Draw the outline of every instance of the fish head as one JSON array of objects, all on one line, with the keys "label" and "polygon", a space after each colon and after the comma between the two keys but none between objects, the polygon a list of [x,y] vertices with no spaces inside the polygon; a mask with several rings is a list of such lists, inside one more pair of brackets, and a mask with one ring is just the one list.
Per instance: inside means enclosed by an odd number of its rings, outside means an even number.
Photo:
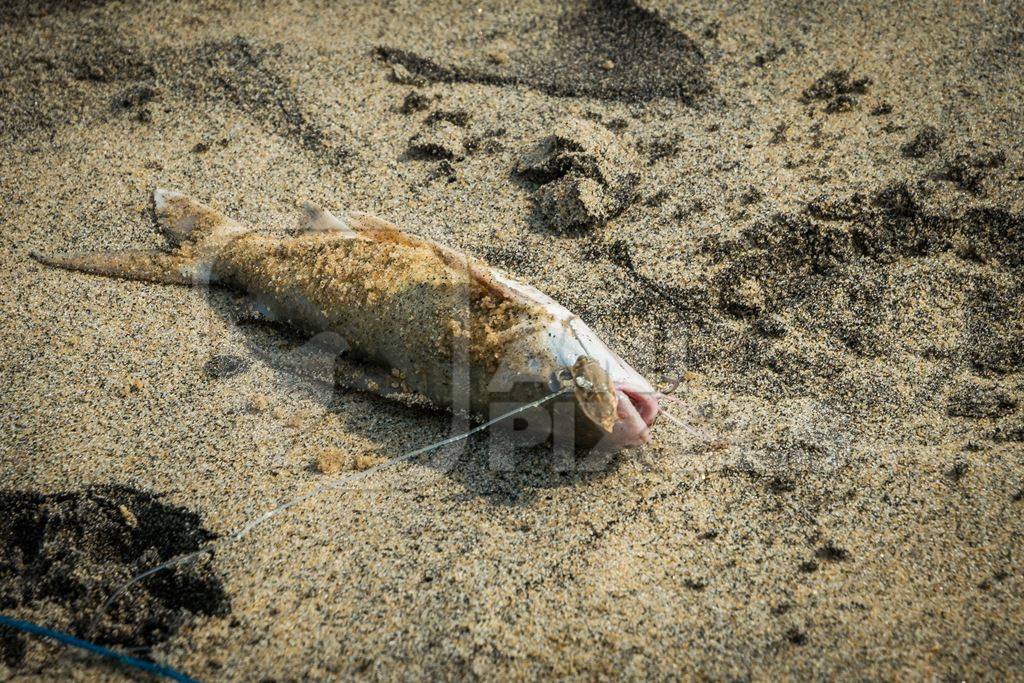
[{"label": "fish head", "polygon": [[600,442],[615,448],[622,448],[644,444],[650,440],[650,429],[659,411],[659,405],[653,389],[648,383],[630,376],[616,377],[613,367],[611,372],[605,369],[599,361],[589,356],[579,356],[571,368],[574,395],[579,414],[601,433]]}]

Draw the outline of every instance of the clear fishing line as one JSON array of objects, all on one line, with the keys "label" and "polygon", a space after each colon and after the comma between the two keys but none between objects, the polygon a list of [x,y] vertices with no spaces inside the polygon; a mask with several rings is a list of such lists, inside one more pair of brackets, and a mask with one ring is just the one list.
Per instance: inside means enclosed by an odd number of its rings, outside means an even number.
[{"label": "clear fishing line", "polygon": [[446,438],[397,456],[366,470],[351,474],[339,480],[321,485],[304,494],[294,497],[279,506],[260,515],[248,522],[232,534],[213,541],[205,547],[190,553],[174,557],[135,576],[116,590],[98,609],[92,620],[88,633],[92,635],[106,610],[133,585],[161,571],[196,560],[204,555],[211,553],[218,547],[242,539],[262,524],[299,504],[309,500],[326,491],[348,485],[364,479],[375,473],[400,463],[408,461],[420,455],[468,438],[502,421],[573,391],[573,387],[566,387],[540,399],[530,402],[480,424],[467,431]]}]

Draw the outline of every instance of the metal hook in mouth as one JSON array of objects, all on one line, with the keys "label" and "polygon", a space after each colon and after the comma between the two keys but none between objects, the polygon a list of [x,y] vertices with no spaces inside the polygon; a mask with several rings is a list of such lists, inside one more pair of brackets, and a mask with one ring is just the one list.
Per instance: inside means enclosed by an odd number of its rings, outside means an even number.
[{"label": "metal hook in mouth", "polygon": [[657,390],[660,393],[664,395],[669,395],[673,393],[683,384],[686,375],[681,375],[673,379],[663,380],[662,384],[668,385],[663,389],[659,386]]}]

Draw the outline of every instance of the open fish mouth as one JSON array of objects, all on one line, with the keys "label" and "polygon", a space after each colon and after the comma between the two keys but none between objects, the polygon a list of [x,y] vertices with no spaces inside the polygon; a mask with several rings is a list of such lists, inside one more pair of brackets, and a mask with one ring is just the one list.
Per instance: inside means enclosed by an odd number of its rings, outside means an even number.
[{"label": "open fish mouth", "polygon": [[649,391],[626,385],[617,385],[615,389],[618,399],[618,418],[613,429],[612,435],[617,444],[624,446],[646,444],[650,439],[650,427],[654,422],[660,409],[657,398]]},{"label": "open fish mouth", "polygon": [[646,426],[652,426],[660,410],[659,402],[652,392],[648,390],[629,387],[629,386],[616,386],[617,391],[621,393],[620,400],[621,406],[623,395],[639,415]]}]

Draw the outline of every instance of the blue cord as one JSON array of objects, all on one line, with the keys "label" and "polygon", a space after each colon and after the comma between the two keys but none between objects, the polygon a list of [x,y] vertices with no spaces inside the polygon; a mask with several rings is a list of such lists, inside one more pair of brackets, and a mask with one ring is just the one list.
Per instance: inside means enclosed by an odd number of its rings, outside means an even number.
[{"label": "blue cord", "polygon": [[199,683],[195,680],[169,667],[133,658],[94,643],[77,638],[69,634],[49,629],[30,622],[20,620],[0,615],[0,625],[31,634],[53,639],[65,645],[82,649],[106,658],[112,659],[125,665],[139,669],[183,683]]}]

